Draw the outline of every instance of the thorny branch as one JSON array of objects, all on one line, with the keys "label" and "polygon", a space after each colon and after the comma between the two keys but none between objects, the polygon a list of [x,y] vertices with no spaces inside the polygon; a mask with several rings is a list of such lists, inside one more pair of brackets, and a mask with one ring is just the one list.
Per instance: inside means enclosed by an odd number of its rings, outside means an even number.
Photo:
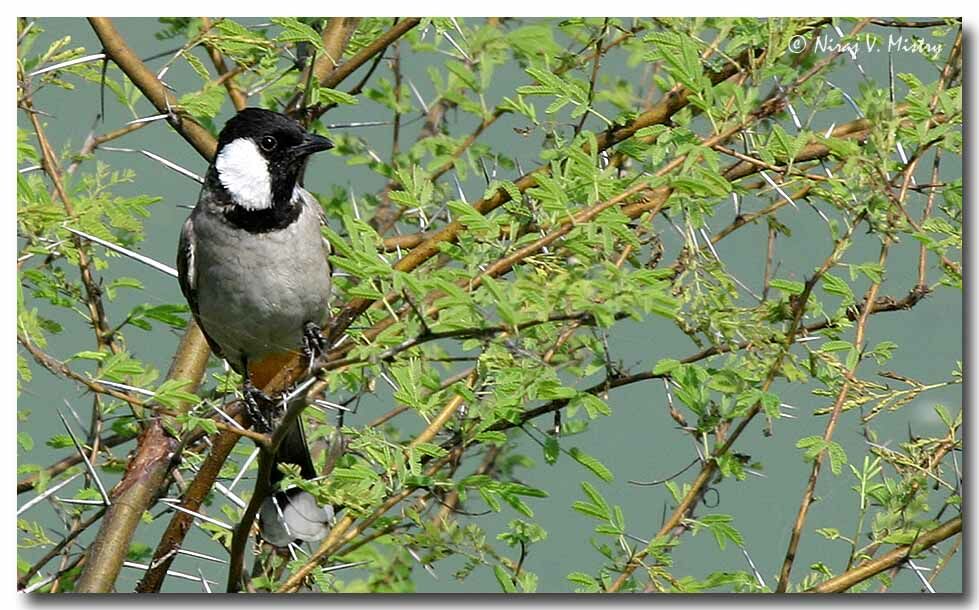
[{"label": "thorny branch", "polygon": [[[479,276],[467,282],[465,287],[471,290],[478,286],[482,277],[494,277],[505,273],[534,253],[555,243],[577,224],[586,222],[608,207],[618,205],[632,218],[640,218],[648,211],[650,220],[666,207],[671,191],[667,189],[648,190],[643,183],[638,183],[620,196],[600,203],[579,212],[573,220],[546,228],[541,239],[493,263]],[[344,62],[339,62],[343,47],[356,27],[356,21],[337,18],[328,21],[323,33],[324,44],[330,49],[340,47],[338,51],[318,58],[313,70],[316,77],[326,86],[333,87],[375,55],[375,66],[385,48],[417,23],[419,19],[401,21],[379,39]],[[313,556],[279,588],[284,591],[296,590],[317,566],[367,530],[375,520],[416,491],[406,488],[389,497],[380,508],[355,526],[355,519],[349,515],[343,517]],[[140,66],[108,19],[92,19],[92,24],[106,48],[106,52],[161,110],[158,101],[162,100],[166,108],[166,91],[160,86],[161,97],[151,98],[149,91],[154,91],[160,82],[154,83],[141,72]],[[679,87],[629,125],[615,127],[599,137],[599,149],[605,150],[631,137],[643,126],[666,123],[674,113],[687,103],[685,91]],[[394,267],[405,272],[414,270],[437,254],[439,243],[454,240],[462,231],[461,225],[452,223],[437,231],[388,239],[386,243],[415,248]],[[238,437],[228,429],[216,438],[214,448],[185,495],[184,506],[196,511],[216,479],[217,473]],[[805,291],[794,306],[792,323],[785,337],[785,343],[765,385],[767,390],[781,361],[797,336],[829,327],[832,322],[826,321],[807,326],[802,325],[802,317],[809,294],[819,279],[834,263],[839,248],[838,244],[817,273],[805,283]],[[145,575],[139,590],[158,591],[173,555],[170,551],[178,547],[190,522],[189,515],[177,513],[154,556],[155,559],[169,557],[165,564],[159,563]],[[863,303],[848,316],[851,321],[859,314],[858,337],[862,335],[868,316],[874,313],[910,308],[927,292],[921,271],[917,288],[904,299],[879,299],[876,294],[878,285],[874,284]],[[724,173],[724,178],[734,181],[764,169],[784,174],[787,168],[766,163],[752,156],[723,147],[720,143],[747,126],[741,125],[707,140],[717,149],[740,160]],[[710,479],[715,460],[708,459],[694,484],[694,488],[660,532],[660,536],[675,530],[699,497],[699,491]],[[385,352],[389,358],[429,341],[460,336],[482,336],[486,334],[504,334],[509,330],[502,326],[473,329],[476,335],[461,333],[432,333],[428,331]],[[199,126],[188,117],[173,115],[170,119],[175,128],[205,156],[209,147],[213,154],[213,141],[208,141],[209,134],[204,129],[203,134],[198,131]],[[431,441],[437,432],[442,429],[462,403],[461,394],[456,394],[445,406],[437,418],[410,445]],[[609,378],[584,391],[595,393],[661,376],[643,372],[635,375],[614,374],[610,371]],[[235,536],[237,549],[232,555],[230,589],[235,590],[241,582],[239,569],[242,563],[244,546],[252,519],[246,519],[241,528],[243,534]],[[347,305],[332,332],[334,340],[354,319],[372,305],[369,299],[356,299]],[[715,243],[738,228],[778,209],[787,203],[785,198],[765,210],[736,218],[728,228],[712,237],[711,242]],[[432,474],[459,458],[464,447],[462,439],[456,436],[444,445],[451,452],[448,457],[431,462],[425,472]],[[862,142],[872,127],[868,121],[862,120],[836,129],[833,137],[847,137]],[[197,350],[190,346],[189,353],[198,355],[190,358],[190,364],[177,372],[181,377],[188,373],[193,377],[198,367],[202,373],[207,354],[197,330]],[[743,65],[756,58],[749,53],[711,76],[712,82],[720,82],[744,70]],[[343,358],[350,346],[349,342],[343,350],[335,349],[323,366],[323,370],[334,370],[358,363],[358,359]],[[716,457],[726,452],[759,410],[759,405],[755,405],[712,457]],[[822,159],[830,155],[828,147],[813,143],[794,160],[789,160],[788,167],[793,168],[793,162]],[[506,202],[510,196],[502,190],[473,205],[481,213],[486,214]],[[735,346],[712,346],[686,358],[682,362],[691,362],[736,349],[745,349],[749,341]],[[558,410],[564,405],[560,400],[526,411],[521,417],[521,424],[535,417]],[[460,154],[480,136],[500,115],[495,112],[482,122],[455,154]],[[630,562],[626,569],[610,590],[617,590],[640,563],[644,552],[640,552]],[[548,169],[539,168],[524,175],[516,184],[521,193],[535,184],[535,174]],[[270,387],[284,387],[296,378],[296,366],[271,382]],[[576,327],[592,322],[588,317],[572,317],[547,320],[552,321],[569,320],[567,337]],[[601,39],[594,41],[592,89],[603,49]],[[223,81],[237,108],[240,102],[234,95],[242,92],[233,86],[233,79],[229,77]],[[824,59],[802,77],[799,82],[810,79],[830,62]],[[258,439],[264,453],[276,444],[278,433],[271,438]],[[364,336],[375,336],[393,320],[389,318],[367,331]],[[228,74],[227,68],[220,65],[221,55],[215,52],[211,57],[219,74]],[[389,308],[399,295],[389,295],[373,306]],[[840,410],[835,407],[825,433],[830,437]],[[755,116],[761,118],[779,110],[779,105],[763,105],[763,111]],[[99,388],[104,392],[124,400],[133,398],[112,388]],[[256,508],[267,490],[261,490],[261,482],[256,490],[251,502]],[[286,414],[291,422],[298,418],[303,407],[301,403]],[[930,193],[928,206],[919,224],[928,218],[935,190]],[[451,168],[451,163],[436,171],[433,180]],[[475,372],[470,371],[466,380],[470,386],[476,382]],[[628,245],[619,260],[620,265],[628,256],[632,248]],[[184,340],[193,343],[193,334],[196,329],[192,327]],[[75,380],[95,388],[90,381],[79,376]],[[937,161],[931,183],[938,184]],[[680,163],[680,158],[674,160],[661,175]],[[799,199],[812,187],[808,187],[791,199]],[[788,175],[800,174],[800,170],[794,167]],[[840,394],[839,404],[845,399],[845,388]],[[951,531],[933,544],[955,534]],[[900,27],[901,22],[892,21],[889,26]],[[434,308],[426,312],[429,316],[438,312]],[[312,114],[324,109],[311,107]],[[814,477],[818,472],[818,461],[814,466]],[[497,429],[507,429],[514,426],[505,425]],[[138,453],[131,466],[141,458]],[[904,180],[904,188],[908,189],[908,179]],[[924,548],[924,536],[918,545]],[[101,444],[106,445],[112,439],[105,439]],[[806,175],[810,180],[822,178]],[[604,48],[616,45],[615,40]],[[268,479],[259,475],[259,482]],[[925,254],[922,249],[922,269]],[[119,130],[122,136],[129,131]],[[31,113],[32,120],[36,120],[36,115]],[[141,449],[147,444],[140,442]]]},{"label": "thorny branch", "polygon": [[[794,561],[809,507],[813,501],[816,484],[826,451],[818,453],[813,463],[801,504],[790,537],[789,546],[781,569],[776,592],[782,593],[787,590],[792,565]],[[839,390],[822,438],[825,443],[829,443],[832,438],[859,362],[859,357],[851,369],[846,372],[844,382]],[[856,333],[853,344],[861,353],[864,348],[864,339],[868,320],[880,286],[880,282],[875,282],[871,286],[864,301],[864,306],[856,327]],[[885,239],[880,256],[879,264],[883,265],[887,257],[889,241]]]},{"label": "thorny branch", "polygon": [[846,591],[857,584],[885,571],[903,563],[913,556],[961,532],[962,528],[962,516],[957,516],[934,529],[921,534],[912,545],[900,546],[875,560],[869,561],[846,572],[823,582],[807,591],[814,593],[837,593]]}]

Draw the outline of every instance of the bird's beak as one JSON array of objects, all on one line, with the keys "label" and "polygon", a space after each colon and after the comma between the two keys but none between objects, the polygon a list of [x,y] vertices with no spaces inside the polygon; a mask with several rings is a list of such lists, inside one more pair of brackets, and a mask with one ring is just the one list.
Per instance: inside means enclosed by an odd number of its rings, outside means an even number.
[{"label": "bird's beak", "polygon": [[295,150],[301,155],[309,155],[318,152],[328,150],[334,147],[333,142],[327,138],[316,134],[307,134],[304,140]]}]

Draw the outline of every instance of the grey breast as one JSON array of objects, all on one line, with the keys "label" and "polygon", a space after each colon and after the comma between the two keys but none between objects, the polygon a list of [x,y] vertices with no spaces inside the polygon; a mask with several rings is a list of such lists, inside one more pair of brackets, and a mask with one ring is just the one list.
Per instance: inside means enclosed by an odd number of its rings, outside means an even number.
[{"label": "grey breast", "polygon": [[255,359],[271,353],[297,349],[301,346],[303,326],[307,322],[323,324],[328,314],[328,300],[330,293],[330,273],[326,250],[320,232],[319,206],[308,192],[297,189],[304,209],[296,221],[284,229],[262,233],[251,233],[233,226],[219,216],[220,212],[211,206],[197,206],[194,211],[195,259],[198,317],[207,334],[220,347],[224,357],[237,369],[244,358]]}]

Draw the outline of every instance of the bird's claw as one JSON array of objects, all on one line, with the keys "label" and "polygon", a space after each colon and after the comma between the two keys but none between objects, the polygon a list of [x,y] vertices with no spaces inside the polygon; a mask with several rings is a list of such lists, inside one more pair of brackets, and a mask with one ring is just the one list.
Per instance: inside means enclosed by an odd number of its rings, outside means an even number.
[{"label": "bird's claw", "polygon": [[268,415],[274,408],[274,401],[266,394],[246,380],[243,390],[245,411],[252,422],[252,427],[258,432],[266,434],[270,433],[274,428],[273,424]]},{"label": "bird's claw", "polygon": [[308,322],[304,325],[303,334],[303,353],[307,361],[309,369],[312,370],[315,362],[326,353],[327,345],[321,329],[318,325],[312,322]]}]

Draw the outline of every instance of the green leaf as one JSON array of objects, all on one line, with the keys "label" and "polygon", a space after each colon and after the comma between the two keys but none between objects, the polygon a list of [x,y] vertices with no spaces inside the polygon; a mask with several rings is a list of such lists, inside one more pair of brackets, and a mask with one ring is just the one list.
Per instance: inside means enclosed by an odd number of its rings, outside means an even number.
[{"label": "green leaf", "polygon": [[17,441],[19,446],[26,451],[31,451],[34,447],[34,442],[31,436],[25,432],[21,431],[17,433]]},{"label": "green leaf", "polygon": [[832,352],[852,349],[853,346],[851,342],[840,340],[832,340],[834,341],[829,341],[822,345],[821,350],[822,351],[827,353]]},{"label": "green leaf", "polygon": [[186,94],[180,97],[178,101],[179,106],[186,112],[198,119],[202,118],[211,119],[215,118],[218,114],[225,99],[226,92],[223,87],[215,85],[209,85],[199,91]]},{"label": "green leaf", "polygon": [[711,390],[724,394],[736,394],[742,385],[742,381],[738,374],[730,370],[721,370],[712,374],[708,384]]},{"label": "green leaf", "polygon": [[501,508],[499,501],[492,491],[483,487],[479,487],[477,490],[482,498],[494,512],[500,512]]},{"label": "green leaf", "polygon": [[189,312],[188,306],[179,304],[165,304],[154,306],[148,305],[139,306],[135,312],[143,317],[152,319],[166,324],[175,328],[182,329],[186,327],[187,321],[184,316]]},{"label": "green leaf", "polygon": [[572,505],[573,509],[587,516],[593,517],[603,520],[608,519],[608,514],[602,511],[601,508],[583,501],[575,501]]},{"label": "green leaf", "polygon": [[476,442],[498,445],[503,445],[506,441],[506,437],[505,433],[498,431],[487,431],[476,434],[474,438]]},{"label": "green leaf", "polygon": [[769,392],[763,392],[760,399],[762,408],[768,417],[777,418],[781,416],[780,407],[780,400],[778,396]]},{"label": "green leaf", "polygon": [[549,464],[555,464],[560,455],[560,446],[557,437],[549,435],[544,442],[543,451],[545,462]]},{"label": "green leaf", "polygon": [[800,449],[804,449],[803,459],[806,461],[813,461],[822,451],[827,446],[822,436],[816,435],[812,435],[801,439],[796,443],[796,447]]},{"label": "green leaf", "polygon": [[191,416],[187,418],[189,426],[191,429],[199,427],[208,434],[212,435],[217,433],[217,429],[216,422],[212,419]]},{"label": "green leaf", "polygon": [[852,291],[847,283],[843,280],[829,273],[825,273],[822,277],[822,288],[828,293],[837,295],[843,297],[845,303],[852,303],[854,298]]},{"label": "green leaf", "polygon": [[505,324],[512,326],[518,324],[518,315],[510,300],[506,296],[503,292],[502,288],[498,282],[489,276],[483,276],[483,285],[491,295],[496,306],[497,311]]},{"label": "green leaf", "polygon": [[447,450],[436,444],[432,443],[420,443],[414,446],[414,450],[423,455],[431,457],[438,458],[445,456],[447,454]]},{"label": "green leaf", "polygon": [[571,457],[587,468],[600,479],[607,482],[611,482],[615,479],[613,473],[603,464],[596,458],[587,454],[576,447],[572,447],[568,452]]},{"label": "green leaf", "polygon": [[190,52],[182,53],[182,57],[183,57],[202,81],[206,82],[210,80],[210,74],[202,61],[197,56]]},{"label": "green leaf", "polygon": [[610,508],[607,502],[598,491],[598,490],[586,481],[582,481],[581,486],[583,490],[589,498],[593,504],[600,508],[603,515],[608,516]]},{"label": "green leaf", "polygon": [[670,129],[665,125],[658,124],[656,125],[648,126],[640,129],[635,133],[634,137],[644,139],[648,139],[652,140],[657,138],[660,135],[668,131]]},{"label": "green leaf", "polygon": [[834,441],[830,441],[827,446],[827,450],[830,460],[830,466],[834,475],[838,476],[841,474],[843,466],[847,463],[847,456],[842,446],[838,443]]},{"label": "green leaf", "polygon": [[488,220],[474,208],[469,204],[463,201],[454,200],[447,203],[449,209],[457,220],[464,226],[478,236],[485,237],[495,236],[497,232],[496,226]]},{"label": "green leaf", "polygon": [[47,440],[45,444],[50,447],[57,449],[63,449],[73,446],[73,442],[70,436],[66,434],[56,434]]},{"label": "green leaf", "polygon": [[612,413],[606,402],[594,395],[586,392],[581,392],[577,397],[576,402],[580,402],[585,409],[590,419],[594,419],[600,415],[607,416],[611,415]]},{"label": "green leaf", "polygon": [[494,574],[504,593],[516,593],[517,591],[512,579],[508,573],[499,565],[494,565]]},{"label": "green leaf", "polygon": [[358,98],[345,92],[322,86],[317,89],[318,101],[321,103],[335,103],[339,105],[355,105],[360,103]]},{"label": "green leaf", "polygon": [[576,571],[567,575],[567,580],[583,587],[584,592],[598,592],[600,589],[598,581],[591,576],[582,572]]},{"label": "green leaf", "polygon": [[531,497],[544,498],[549,495],[546,491],[523,484],[510,482],[512,483],[505,483],[502,490],[506,493]]},{"label": "green leaf", "polygon": [[196,405],[201,399],[195,394],[181,389],[190,385],[189,381],[177,379],[169,379],[160,384],[154,393],[156,400],[162,404],[172,408],[179,408],[185,404]]},{"label": "green leaf", "polygon": [[145,370],[142,363],[131,358],[128,353],[120,352],[103,359],[100,372],[100,378],[103,378],[121,383],[127,382],[127,377],[141,375]]},{"label": "green leaf", "polygon": [[828,527],[824,528],[819,528],[814,530],[828,540],[835,540],[840,538],[840,531],[835,528]]},{"label": "green leaf", "polygon": [[883,265],[875,262],[868,262],[866,263],[850,265],[851,279],[855,279],[855,273],[859,272],[865,275],[872,282],[878,284],[883,281],[885,269]]},{"label": "green leaf", "polygon": [[934,409],[940,420],[944,423],[947,428],[952,429],[956,427],[951,416],[949,412],[945,406],[941,404],[936,404]]},{"label": "green leaf", "polygon": [[670,372],[679,366],[681,366],[681,362],[678,360],[670,358],[662,359],[657,362],[652,371],[654,375],[663,375]]},{"label": "green leaf", "polygon": [[[321,36],[311,27],[295,18],[290,17],[288,18],[272,18],[271,21],[284,29],[276,38],[276,42],[303,42],[311,44],[320,52],[324,52]],[[339,62],[340,58],[333,58],[333,60]]]},{"label": "green leaf", "polygon": [[775,278],[770,281],[770,286],[772,287],[791,294],[799,295],[803,293],[806,285],[802,282]]},{"label": "green leaf", "polygon": [[695,520],[710,531],[714,537],[720,550],[724,550],[729,540],[739,547],[743,545],[743,536],[731,524],[734,518],[730,515],[718,514],[720,515],[707,515]]},{"label": "green leaf", "polygon": [[564,50],[554,41],[554,34],[552,26],[544,23],[537,23],[515,29],[506,34],[507,41],[512,48],[515,54],[536,59],[553,55]]}]

